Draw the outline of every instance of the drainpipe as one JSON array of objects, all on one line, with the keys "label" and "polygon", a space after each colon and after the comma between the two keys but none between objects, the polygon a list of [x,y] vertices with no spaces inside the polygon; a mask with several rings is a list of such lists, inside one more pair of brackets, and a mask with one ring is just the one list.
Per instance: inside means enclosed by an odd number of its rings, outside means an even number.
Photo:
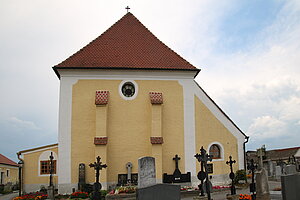
[{"label": "drainpipe", "polygon": [[23,171],[24,164],[24,160],[20,157],[21,155],[20,151],[19,153],[18,151],[17,156],[20,161],[18,162],[23,164],[21,165],[23,166],[19,166],[19,180],[20,178],[19,183],[19,195],[22,195],[23,193],[23,184],[24,186],[23,181],[23,173],[24,169]]},{"label": "drainpipe", "polygon": [[247,144],[249,140],[249,136],[245,136],[245,140],[247,140],[243,142],[244,158],[244,170],[248,169],[246,167],[246,152],[245,148],[246,142]]}]

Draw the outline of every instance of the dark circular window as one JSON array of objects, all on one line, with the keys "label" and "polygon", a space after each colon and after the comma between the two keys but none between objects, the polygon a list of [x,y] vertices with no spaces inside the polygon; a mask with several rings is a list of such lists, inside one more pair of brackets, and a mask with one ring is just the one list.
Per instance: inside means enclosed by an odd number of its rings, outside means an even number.
[{"label": "dark circular window", "polygon": [[135,88],[134,84],[130,82],[127,82],[123,84],[122,88],[122,92],[125,97],[132,97],[135,93]]}]

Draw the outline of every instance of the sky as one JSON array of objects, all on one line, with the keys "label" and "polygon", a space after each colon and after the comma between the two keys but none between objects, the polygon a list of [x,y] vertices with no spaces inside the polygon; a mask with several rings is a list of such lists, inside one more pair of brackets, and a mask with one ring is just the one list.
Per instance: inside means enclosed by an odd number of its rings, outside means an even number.
[{"label": "sky", "polygon": [[102,0],[0,0],[0,7],[0,132],[0,153],[16,161],[16,152],[26,149],[49,144],[57,143],[58,121],[59,80],[51,68],[64,60],[104,32],[126,13],[125,7],[129,6],[132,13],[155,35],[168,46],[195,66],[202,70],[195,79],[208,94],[250,139],[246,146],[247,150],[254,150],[265,144],[267,149],[273,149],[300,146],[300,6],[300,0],[271,0],[267,1],[255,0],[228,0],[224,1],[210,0],[192,0],[188,1],[178,0],[143,0],[139,1],[127,0],[106,1]]}]

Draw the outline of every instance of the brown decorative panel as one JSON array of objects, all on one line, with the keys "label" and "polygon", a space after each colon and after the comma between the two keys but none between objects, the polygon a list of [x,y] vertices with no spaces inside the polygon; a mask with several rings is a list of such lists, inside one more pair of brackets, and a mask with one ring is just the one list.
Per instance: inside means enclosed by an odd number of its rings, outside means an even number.
[{"label": "brown decorative panel", "polygon": [[162,93],[158,92],[149,92],[150,100],[152,104],[162,104],[163,102],[163,98]]},{"label": "brown decorative panel", "polygon": [[94,140],[94,144],[97,145],[106,145],[108,141],[108,137],[95,137]]},{"label": "brown decorative panel", "polygon": [[95,102],[96,105],[106,105],[108,102],[109,95],[109,91],[102,91],[98,90],[100,91],[96,91]]},{"label": "brown decorative panel", "polygon": [[150,137],[151,144],[163,144],[163,137]]}]

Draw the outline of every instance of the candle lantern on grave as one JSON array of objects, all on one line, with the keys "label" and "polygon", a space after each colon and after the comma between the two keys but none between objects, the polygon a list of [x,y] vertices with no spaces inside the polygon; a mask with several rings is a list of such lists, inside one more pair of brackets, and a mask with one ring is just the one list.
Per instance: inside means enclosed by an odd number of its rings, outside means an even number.
[{"label": "candle lantern on grave", "polygon": [[106,164],[102,164],[102,162],[100,162],[101,159],[99,155],[96,159],[97,159],[97,162],[91,163],[90,162],[89,167],[94,168],[96,172],[96,182],[94,184],[94,191],[92,197],[93,200],[100,200],[101,198],[101,196],[100,191],[102,187],[100,181],[99,183],[100,174],[100,170],[102,170],[102,169],[107,167],[107,165]]}]

